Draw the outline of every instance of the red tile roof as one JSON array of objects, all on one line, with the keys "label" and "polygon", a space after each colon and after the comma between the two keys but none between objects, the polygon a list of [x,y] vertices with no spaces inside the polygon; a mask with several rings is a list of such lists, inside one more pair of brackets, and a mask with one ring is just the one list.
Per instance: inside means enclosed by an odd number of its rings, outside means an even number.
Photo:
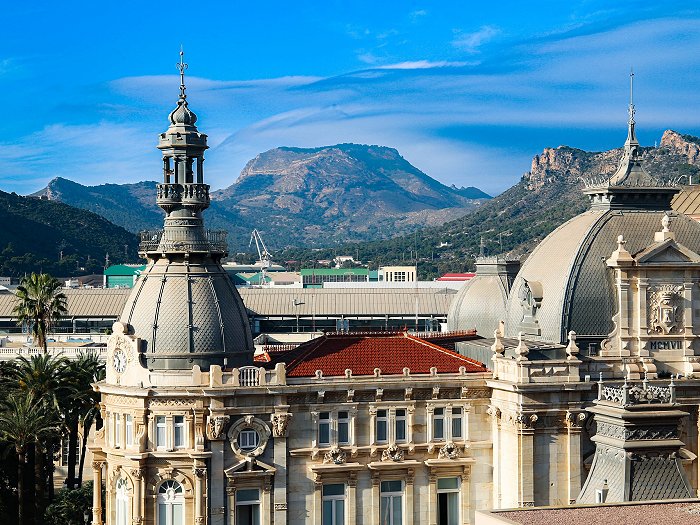
[{"label": "red tile roof", "polygon": [[[287,377],[310,377],[315,375],[316,370],[321,370],[324,376],[344,376],[346,368],[352,370],[352,375],[374,375],[374,368],[380,368],[382,375],[401,375],[405,366],[414,374],[428,374],[433,366],[439,373],[459,373],[461,366],[468,372],[487,372],[486,365],[407,333],[327,334],[301,345],[292,351],[271,356],[275,362],[287,362]],[[476,337],[475,332],[470,335],[465,335],[462,340]]]},{"label": "red tile roof", "polygon": [[447,273],[436,279],[438,281],[467,281],[473,278],[477,274],[473,273]]}]

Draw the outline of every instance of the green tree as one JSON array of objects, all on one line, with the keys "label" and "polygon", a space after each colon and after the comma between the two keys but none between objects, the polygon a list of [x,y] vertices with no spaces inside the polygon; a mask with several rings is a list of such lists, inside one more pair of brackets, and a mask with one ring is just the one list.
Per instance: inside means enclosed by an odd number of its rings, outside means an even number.
[{"label": "green tree", "polygon": [[58,492],[54,502],[47,507],[44,517],[44,523],[50,523],[53,525],[83,525],[85,512],[89,514],[91,519],[91,510],[93,493],[93,482],[89,481],[76,490],[64,489]]},{"label": "green tree", "polygon": [[18,521],[19,525],[28,525],[28,508],[32,503],[31,497],[28,497],[28,487],[25,481],[26,456],[30,446],[42,441],[58,431],[59,424],[56,413],[44,399],[27,392],[15,392],[6,398],[0,411],[0,434],[3,439],[13,444],[17,455],[17,475]]},{"label": "green tree", "polygon": [[[71,391],[65,403],[65,422],[68,435],[68,457],[67,488],[73,488],[82,483],[82,473],[88,437],[92,424],[96,421],[101,422],[99,411],[100,395],[91,388],[93,383],[104,378],[105,374],[105,365],[100,361],[97,352],[81,352],[76,360],[70,361],[67,365]],[[82,438],[80,460],[77,478],[76,477],[76,466],[78,454],[79,426],[82,426]]]},{"label": "green tree", "polygon": [[67,313],[67,297],[61,290],[61,285],[59,281],[50,275],[42,273],[38,274],[32,272],[30,276],[23,278],[17,289],[17,302],[13,310],[19,325],[27,324],[36,344],[42,347],[47,353],[47,336],[49,331],[61,317]]}]

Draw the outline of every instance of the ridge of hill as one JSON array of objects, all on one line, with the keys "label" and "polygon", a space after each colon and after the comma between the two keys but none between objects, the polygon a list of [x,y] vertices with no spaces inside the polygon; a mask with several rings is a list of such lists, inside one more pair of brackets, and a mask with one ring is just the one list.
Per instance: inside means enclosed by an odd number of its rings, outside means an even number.
[{"label": "ridge of hill", "polygon": [[[262,153],[247,163],[239,178],[229,187],[211,192],[212,204],[204,215],[208,227],[228,230],[231,252],[247,248],[250,232],[256,227],[272,249],[301,245],[315,247],[353,240],[381,239],[412,231],[422,226],[437,225],[465,214],[490,196],[478,189],[449,187],[433,179],[412,165],[394,148],[353,144],[341,144],[333,146],[310,148],[279,147]],[[92,211],[133,232],[162,226],[163,214],[154,202],[155,182],[86,186],[61,178],[55,178],[44,189],[34,194]]]},{"label": "ridge of hill", "polygon": [[[547,235],[558,226],[588,208],[588,199],[582,192],[582,179],[597,175],[608,175],[614,172],[622,154],[622,148],[601,152],[590,152],[566,146],[547,148],[533,158],[530,169],[517,184],[462,217],[439,226],[422,229],[410,235],[400,236],[386,241],[347,244],[322,251],[288,250],[278,256],[283,259],[298,261],[298,265],[308,264],[311,260],[331,257],[335,254],[348,253],[376,265],[418,262],[421,278],[431,278],[446,272],[473,270],[474,255],[480,251],[480,238],[484,238],[487,253],[503,253],[514,257],[525,256]],[[643,147],[644,164],[647,171],[663,180],[687,177],[698,183],[700,176],[700,138],[668,130],[663,134],[659,147]]]},{"label": "ridge of hill", "polygon": [[30,272],[45,272],[60,276],[82,275],[102,272],[107,254],[112,263],[137,261],[137,239],[135,235],[122,228],[111,223],[100,215],[62,203],[34,197],[25,197],[0,191],[0,207],[3,211],[4,224],[0,232],[0,276],[18,277]]}]

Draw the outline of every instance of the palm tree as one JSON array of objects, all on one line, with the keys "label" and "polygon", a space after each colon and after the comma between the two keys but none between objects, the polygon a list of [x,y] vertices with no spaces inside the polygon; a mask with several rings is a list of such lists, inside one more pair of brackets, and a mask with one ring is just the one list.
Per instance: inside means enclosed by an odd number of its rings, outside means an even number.
[{"label": "palm tree", "polygon": [[26,453],[31,445],[41,441],[58,430],[58,422],[55,411],[41,398],[37,398],[31,393],[16,392],[6,398],[3,408],[0,412],[0,434],[3,439],[13,444],[18,458],[17,474],[18,478],[17,494],[18,498],[18,525],[27,525],[27,511],[26,506],[31,503],[31,498],[26,497],[27,488],[25,482]]},{"label": "palm tree", "polygon": [[23,278],[17,289],[17,302],[13,310],[19,325],[27,325],[37,345],[43,347],[45,354],[47,351],[47,334],[53,328],[60,317],[67,313],[67,297],[61,290],[61,283],[50,275],[42,273],[38,274],[33,273],[29,276]]},{"label": "palm tree", "polygon": [[[21,356],[15,361],[15,367],[8,370],[4,382],[9,389],[26,395],[30,395],[37,399],[42,399],[48,410],[52,411],[55,419],[59,420],[59,414],[66,414],[66,406],[70,404],[70,397],[73,391],[69,361],[64,357],[58,357],[46,353],[29,357]],[[51,500],[53,496],[53,454],[58,444],[57,433],[45,435],[43,440],[29,446],[29,458],[33,458],[35,490],[35,500],[38,516],[43,515],[46,493]]]},{"label": "palm tree", "polygon": [[99,416],[99,406],[100,396],[92,388],[93,383],[104,378],[105,372],[105,365],[100,361],[97,352],[80,352],[76,360],[68,364],[69,374],[71,378],[71,393],[69,397],[65,417],[68,434],[68,463],[67,486],[72,489],[76,484],[76,461],[78,453],[78,437],[80,423],[83,428],[82,447],[78,472],[77,485],[82,484],[82,472],[88,436],[92,424]]}]

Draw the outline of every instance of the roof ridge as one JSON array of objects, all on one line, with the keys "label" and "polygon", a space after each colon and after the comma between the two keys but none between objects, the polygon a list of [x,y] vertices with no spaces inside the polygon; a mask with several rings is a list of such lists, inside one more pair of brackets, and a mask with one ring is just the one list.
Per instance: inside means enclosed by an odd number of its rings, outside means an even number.
[{"label": "roof ridge", "polygon": [[448,355],[452,357],[456,357],[471,364],[475,364],[487,369],[487,365],[471,358],[462,355],[457,352],[450,350],[423,339],[419,337],[414,336],[410,334],[406,333],[405,337],[413,340],[419,343],[432,348],[444,354]]},{"label": "roof ridge", "polygon": [[303,351],[286,366],[287,372],[293,371],[298,365],[309,357],[320,345],[320,344],[329,339],[325,333],[323,335],[310,341],[303,343],[297,349],[301,347],[305,344],[309,344],[311,348]]}]

